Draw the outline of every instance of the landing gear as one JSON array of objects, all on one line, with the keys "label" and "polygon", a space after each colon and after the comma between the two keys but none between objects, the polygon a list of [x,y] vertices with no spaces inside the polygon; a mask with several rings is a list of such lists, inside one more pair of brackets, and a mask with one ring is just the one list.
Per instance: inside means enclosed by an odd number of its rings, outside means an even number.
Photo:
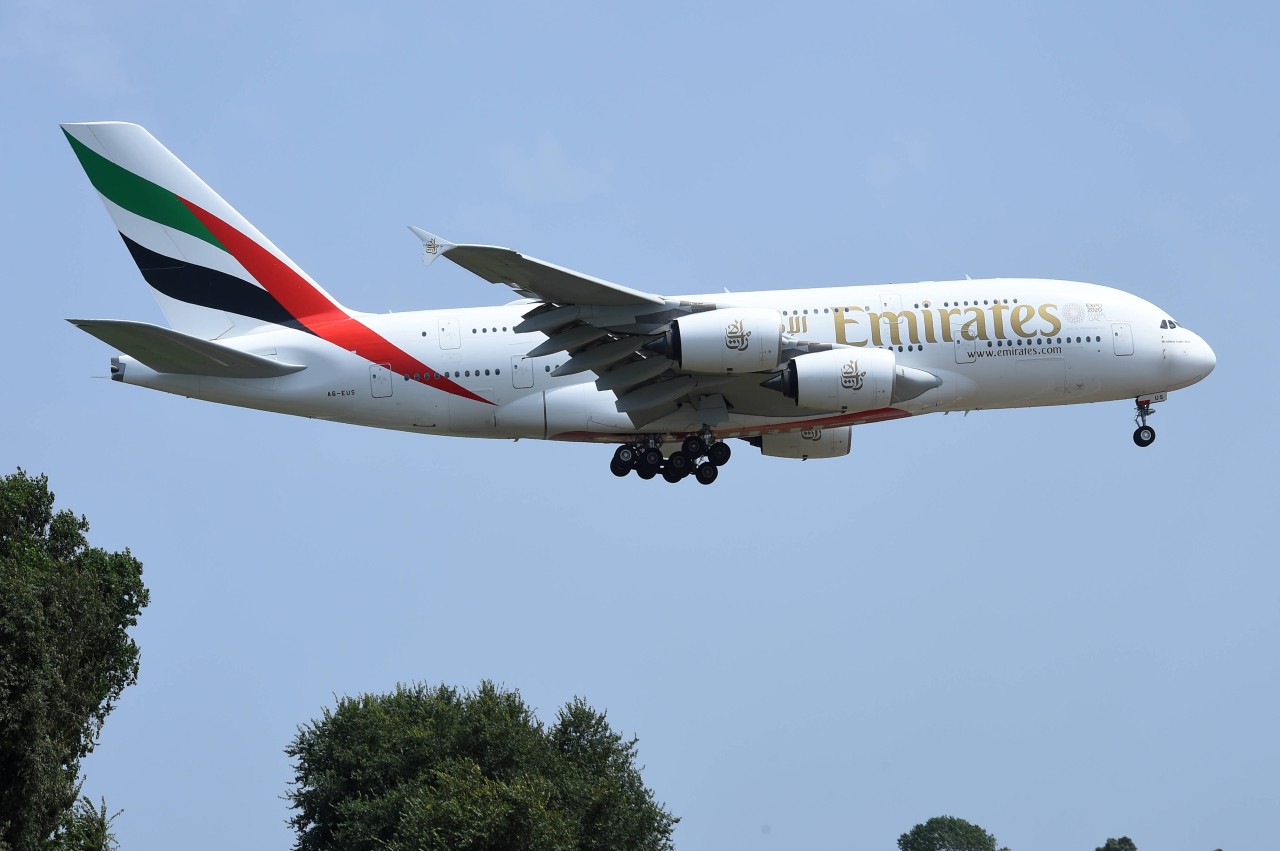
[{"label": "landing gear", "polygon": [[1133,434],[1134,443],[1140,447],[1147,447],[1155,441],[1156,435],[1155,429],[1148,425],[1146,421],[1149,416],[1153,415],[1155,411],[1150,401],[1146,400],[1137,401],[1135,421],[1138,427]]},{"label": "landing gear", "polygon": [[730,445],[716,440],[709,429],[700,434],[689,435],[682,442],[680,448],[664,458],[659,435],[650,435],[631,443],[617,447],[610,462],[610,470],[615,476],[624,477],[633,469],[641,479],[651,479],[660,474],[667,482],[676,483],[692,474],[701,484],[711,484],[718,476],[718,468],[726,464],[732,455]]},{"label": "landing gear", "polygon": [[678,450],[670,454],[666,461],[666,469],[674,471],[681,479],[691,471],[693,464],[690,456],[683,451]]},{"label": "landing gear", "polygon": [[707,452],[710,462],[717,467],[724,466],[729,460],[731,456],[731,447],[727,444],[720,441],[709,446]]}]

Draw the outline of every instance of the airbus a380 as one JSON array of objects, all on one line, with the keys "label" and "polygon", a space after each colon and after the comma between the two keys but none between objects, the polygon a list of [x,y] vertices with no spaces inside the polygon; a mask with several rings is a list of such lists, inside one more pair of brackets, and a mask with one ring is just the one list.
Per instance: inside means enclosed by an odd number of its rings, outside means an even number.
[{"label": "airbus a380", "polygon": [[1136,404],[1134,443],[1145,448],[1155,440],[1151,405],[1203,379],[1215,368],[1215,355],[1206,342],[1149,301],[1109,286],[1053,280],[997,279],[690,295],[664,295],[612,283],[499,247],[452,243],[417,228],[426,263],[442,256],[490,282],[509,286],[519,298],[502,306],[379,314],[350,311],[332,297],[150,134],[135,123],[66,123],[62,129],[169,322],[167,327],[127,320],[77,319],[69,321],[124,353],[110,361],[113,380],[204,400],[307,417],[428,434],[470,437],[591,441],[617,445],[609,466],[614,475],[713,482],[731,455],[729,438],[743,439],[768,456],[802,459],[847,455],[853,426],[929,413],[1131,400]]}]

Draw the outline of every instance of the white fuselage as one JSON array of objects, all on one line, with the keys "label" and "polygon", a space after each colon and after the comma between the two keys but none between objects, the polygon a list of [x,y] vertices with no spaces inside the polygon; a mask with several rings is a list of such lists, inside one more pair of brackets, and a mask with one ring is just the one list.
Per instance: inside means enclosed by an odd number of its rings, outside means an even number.
[{"label": "white fuselage", "polygon": [[[741,374],[706,383],[699,409],[687,404],[640,429],[615,407],[616,393],[596,389],[591,371],[557,378],[551,375],[568,355],[526,356],[546,335],[512,331],[535,301],[497,306],[359,316],[368,327],[487,403],[437,389],[308,333],[275,326],[223,341],[228,346],[308,368],[279,378],[232,379],[158,373],[128,357],[121,357],[123,382],[215,402],[376,427],[455,436],[620,441],[637,434],[680,435],[711,427],[719,437],[745,437],[822,425],[846,425],[933,412],[1069,404],[1144,397],[1189,386],[1212,371],[1215,356],[1201,337],[1176,325],[1164,310],[1127,292],[1094,284],[1032,279],[991,279],[682,296],[678,299],[724,307],[764,307],[781,311],[787,338],[848,346],[852,355],[867,347],[891,349],[899,364],[928,372],[942,380],[938,387],[892,407],[846,414],[809,410],[761,385],[768,373]],[[735,401],[726,407],[718,388]]]}]

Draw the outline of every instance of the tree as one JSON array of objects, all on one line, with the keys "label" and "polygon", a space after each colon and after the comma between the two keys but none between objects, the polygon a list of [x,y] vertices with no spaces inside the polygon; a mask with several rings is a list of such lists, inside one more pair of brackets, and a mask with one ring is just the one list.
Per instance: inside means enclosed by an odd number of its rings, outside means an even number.
[{"label": "tree", "polygon": [[635,765],[637,739],[626,740],[610,728],[605,717],[578,698],[561,709],[554,725],[546,729],[516,691],[506,691],[485,680],[474,693],[445,686],[398,686],[393,693],[342,698],[333,712],[326,707],[321,718],[301,728],[285,753],[296,759],[294,788],[289,792],[299,851],[354,851],[358,849],[639,849],[671,849],[671,831],[678,820],[656,802]]},{"label": "tree", "polygon": [[1136,845],[1129,837],[1125,836],[1118,839],[1113,838],[1109,838],[1104,845],[1095,851],[1137,851]]},{"label": "tree", "polygon": [[997,850],[997,841],[995,837],[980,827],[962,819],[950,816],[933,817],[898,838],[899,851],[1009,851],[1006,847]]},{"label": "tree", "polygon": [[109,815],[104,798],[96,806],[87,796],[81,798],[64,816],[61,824],[52,839],[47,845],[47,851],[116,851],[118,843],[110,829],[119,812]]},{"label": "tree", "polygon": [[148,600],[140,562],[127,551],[112,554],[87,542],[88,521],[66,510],[53,513],[54,497],[44,476],[33,478],[20,471],[0,479],[0,767],[0,847],[24,851],[48,846],[56,830],[61,837],[73,822],[80,789],[79,761],[94,749],[105,720],[124,689],[137,681],[139,650],[128,634]]}]

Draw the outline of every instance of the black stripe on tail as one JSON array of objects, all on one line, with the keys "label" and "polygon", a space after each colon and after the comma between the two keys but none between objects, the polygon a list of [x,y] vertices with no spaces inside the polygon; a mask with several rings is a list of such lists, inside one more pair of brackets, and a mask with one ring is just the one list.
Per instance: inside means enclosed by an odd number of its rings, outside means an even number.
[{"label": "black stripe on tail", "polygon": [[159,292],[178,301],[248,317],[311,333],[264,289],[239,278],[211,268],[186,263],[145,248],[121,233],[122,238],[148,284]]}]

